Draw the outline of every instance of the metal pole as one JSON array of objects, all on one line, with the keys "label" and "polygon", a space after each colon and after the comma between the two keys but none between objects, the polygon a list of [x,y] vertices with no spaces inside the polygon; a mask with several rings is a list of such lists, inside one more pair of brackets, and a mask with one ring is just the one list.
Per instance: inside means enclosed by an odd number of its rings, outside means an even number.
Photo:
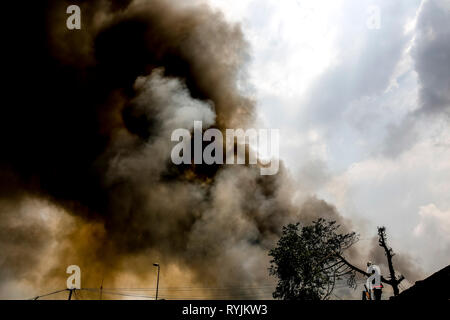
[{"label": "metal pole", "polygon": [[159,283],[160,269],[160,265],[157,263],[152,264],[158,268],[157,279],[156,295],[155,300],[158,300]]},{"label": "metal pole", "polygon": [[69,293],[68,300],[71,300],[72,294],[75,289],[69,289]]},{"label": "metal pole", "polygon": [[159,282],[160,271],[160,267],[158,264],[158,268],[157,283],[156,296],[155,300],[158,300]]},{"label": "metal pole", "polygon": [[104,278],[102,278],[102,280],[100,290],[100,300],[102,300],[102,296],[103,286],[103,282]]}]

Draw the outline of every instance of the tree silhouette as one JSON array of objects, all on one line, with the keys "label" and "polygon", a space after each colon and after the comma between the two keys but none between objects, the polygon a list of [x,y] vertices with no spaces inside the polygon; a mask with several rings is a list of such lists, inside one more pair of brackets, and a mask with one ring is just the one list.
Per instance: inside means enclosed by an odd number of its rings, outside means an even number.
[{"label": "tree silhouette", "polygon": [[333,291],[336,281],[346,277],[349,285],[354,286],[355,271],[341,259],[343,252],[354,244],[358,239],[357,235],[353,232],[346,234],[338,234],[339,225],[334,221],[328,221],[320,219],[307,226],[301,227],[299,223],[283,227],[282,235],[275,248],[268,253],[272,258],[269,270],[271,275],[277,276],[279,280],[273,297],[277,299],[294,300],[313,300],[328,299]]},{"label": "tree silhouette", "polygon": [[[381,276],[381,282],[392,286],[394,295],[395,296],[399,295],[399,284],[405,279],[403,275],[400,275],[398,278],[396,277],[392,259],[395,254],[391,248],[387,244],[386,227],[378,227],[378,228],[379,246],[383,248],[385,252],[387,259],[390,277],[387,279]],[[354,271],[359,273],[369,278],[369,274],[361,269],[349,263],[341,254],[340,258],[346,265]]]},{"label": "tree silhouette", "polygon": [[[274,299],[297,300],[321,300],[328,299],[333,291],[337,280],[346,279],[349,286],[356,288],[355,276],[357,272],[369,278],[368,273],[352,264],[344,257],[343,253],[359,240],[355,232],[343,234],[336,233],[340,226],[334,221],[328,221],[321,218],[307,226],[302,226],[298,223],[285,226],[282,231],[282,235],[274,249],[270,250],[269,254],[272,258],[269,270],[270,275],[278,277],[278,284],[273,295]],[[385,227],[378,227],[379,244],[384,250],[387,258],[390,275],[388,279],[381,276],[381,282],[393,286],[394,296],[399,294],[398,286],[404,277],[396,277],[392,259],[395,254],[388,245]]]},{"label": "tree silhouette", "polygon": [[388,247],[387,243],[386,228],[384,227],[378,227],[379,245],[380,246],[384,249],[387,259],[390,276],[389,280],[389,284],[393,287],[394,296],[397,296],[399,293],[399,284],[404,280],[404,276],[402,275],[401,274],[399,278],[396,277],[392,259],[395,254],[392,249],[393,248]]}]

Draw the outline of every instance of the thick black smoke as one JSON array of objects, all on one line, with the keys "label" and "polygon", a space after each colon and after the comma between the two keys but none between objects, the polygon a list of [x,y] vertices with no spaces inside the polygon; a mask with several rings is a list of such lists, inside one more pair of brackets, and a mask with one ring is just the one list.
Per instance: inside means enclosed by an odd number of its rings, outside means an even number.
[{"label": "thick black smoke", "polygon": [[[3,291],[11,279],[21,279],[35,290],[65,285],[65,266],[78,263],[83,271],[83,286],[99,286],[102,278],[110,284],[149,281],[152,261],[161,262],[165,284],[196,283],[222,285],[267,283],[268,251],[274,244],[283,224],[299,220],[309,221],[320,216],[341,220],[333,207],[317,199],[310,199],[302,206],[294,201],[294,187],[283,167],[276,176],[261,176],[256,168],[245,166],[193,166],[175,167],[170,160],[170,134],[176,127],[192,128],[193,120],[202,120],[205,127],[234,128],[251,126],[254,104],[239,91],[238,84],[245,75],[246,44],[239,26],[228,24],[221,14],[205,6],[181,5],[171,1],[47,1],[29,6],[26,24],[14,23],[15,36],[6,40],[5,47],[10,54],[7,95],[9,99],[2,107],[0,182],[2,253],[0,283]],[[68,30],[66,9],[69,4],[79,4],[82,15],[82,30]]]}]

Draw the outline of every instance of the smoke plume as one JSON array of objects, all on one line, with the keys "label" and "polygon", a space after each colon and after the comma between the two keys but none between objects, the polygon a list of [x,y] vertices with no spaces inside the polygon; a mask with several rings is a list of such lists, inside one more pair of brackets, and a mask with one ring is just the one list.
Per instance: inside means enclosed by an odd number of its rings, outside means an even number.
[{"label": "smoke plume", "polygon": [[[202,120],[204,127],[223,128],[251,127],[255,110],[254,102],[241,93],[239,84],[245,77],[245,63],[248,58],[247,46],[239,26],[227,23],[221,14],[204,5],[181,5],[171,1],[50,1],[33,5],[27,25],[17,25],[18,38],[8,40],[7,47],[17,63],[12,63],[11,87],[7,93],[10,102],[2,110],[0,180],[0,292],[1,296],[22,298],[65,287],[65,268],[74,263],[82,269],[82,286],[98,288],[104,280],[104,287],[153,287],[155,276],[154,261],[161,264],[161,289],[186,285],[227,287],[227,295],[249,297],[235,287],[268,285],[268,250],[274,246],[283,225],[290,222],[310,221],[321,216],[339,221],[349,227],[332,206],[313,197],[301,204],[294,199],[295,186],[284,167],[276,176],[260,176],[258,169],[250,166],[174,166],[170,160],[170,134],[174,128],[192,129],[194,120]],[[72,4],[80,5],[82,15],[82,30],[68,30],[66,8]],[[172,297],[176,294],[166,290],[161,297]]]}]

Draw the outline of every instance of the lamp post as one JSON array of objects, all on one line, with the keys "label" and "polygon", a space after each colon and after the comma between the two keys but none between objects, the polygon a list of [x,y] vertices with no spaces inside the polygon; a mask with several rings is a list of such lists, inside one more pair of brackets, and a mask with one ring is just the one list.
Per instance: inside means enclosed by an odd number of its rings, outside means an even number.
[{"label": "lamp post", "polygon": [[152,265],[158,268],[157,279],[156,295],[155,300],[158,300],[158,296],[159,282],[160,269],[160,265],[157,263],[155,263]]}]

